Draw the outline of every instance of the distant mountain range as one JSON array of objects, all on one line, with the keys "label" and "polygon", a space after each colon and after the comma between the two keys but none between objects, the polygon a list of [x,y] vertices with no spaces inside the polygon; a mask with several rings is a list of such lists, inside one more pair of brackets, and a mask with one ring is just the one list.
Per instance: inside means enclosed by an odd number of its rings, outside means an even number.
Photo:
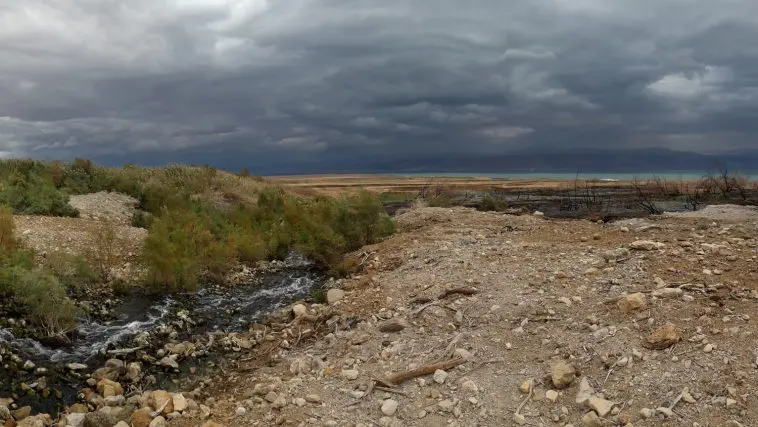
[{"label": "distant mountain range", "polygon": [[376,154],[358,157],[354,154],[330,155],[303,160],[292,159],[284,160],[263,158],[255,153],[240,151],[209,151],[199,150],[177,153],[155,153],[143,162],[132,158],[126,159],[115,157],[94,159],[105,164],[117,165],[129,162],[151,165],[161,165],[172,163],[210,164],[220,168],[234,171],[247,167],[252,174],[263,175],[339,173],[523,173],[529,172],[548,173],[645,173],[700,172],[717,171],[723,165],[727,165],[730,170],[746,172],[758,172],[758,150],[750,150],[713,155],[677,151],[661,148],[623,150],[603,149],[579,149],[556,151],[543,151],[531,150],[492,155],[471,154],[404,156],[393,153]]}]

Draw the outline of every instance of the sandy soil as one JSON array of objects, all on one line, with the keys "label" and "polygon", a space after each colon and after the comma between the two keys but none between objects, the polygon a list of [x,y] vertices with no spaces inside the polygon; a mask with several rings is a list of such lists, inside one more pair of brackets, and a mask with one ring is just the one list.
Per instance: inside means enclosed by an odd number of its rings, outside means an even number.
[{"label": "sandy soil", "polygon": [[[224,367],[224,375],[208,380],[210,418],[188,415],[171,421],[169,425],[194,426],[210,420],[226,426],[511,426],[604,426],[747,426],[758,425],[758,397],[756,327],[758,216],[744,212],[739,217],[672,216],[605,224],[583,221],[558,221],[535,216],[513,216],[462,209],[420,208],[397,217],[399,234],[362,252],[368,255],[365,272],[342,283],[345,297],[330,306],[338,315],[319,327],[326,337],[299,340],[300,325],[285,346],[242,357]],[[380,385],[395,373],[461,357],[459,366],[409,380],[389,389]],[[581,383],[588,387],[589,402],[576,403]],[[465,288],[476,293],[442,295],[454,288]]]}]

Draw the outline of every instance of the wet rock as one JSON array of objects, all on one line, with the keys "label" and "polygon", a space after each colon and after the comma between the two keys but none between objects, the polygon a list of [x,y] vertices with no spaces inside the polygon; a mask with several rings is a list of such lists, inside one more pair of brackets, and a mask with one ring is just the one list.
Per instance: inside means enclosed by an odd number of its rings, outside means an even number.
[{"label": "wet rock", "polygon": [[642,345],[647,348],[651,349],[660,350],[667,348],[678,342],[681,338],[681,333],[678,327],[672,323],[669,322],[654,330],[643,342]]},{"label": "wet rock", "polygon": [[30,371],[34,369],[36,365],[31,361],[30,360],[26,360],[22,367],[23,370]]},{"label": "wet rock", "polygon": [[618,300],[617,305],[620,311],[624,313],[628,313],[645,308],[646,304],[646,299],[644,294],[637,292],[639,293],[635,293],[623,296]]},{"label": "wet rock", "polygon": [[67,369],[75,372],[87,369],[87,365],[79,363],[70,363],[66,365]]},{"label": "wet rock", "polygon": [[24,419],[30,415],[31,413],[31,407],[29,406],[25,406],[13,411],[11,411],[11,413],[13,417],[16,421],[20,421]]},{"label": "wet rock", "polygon": [[575,368],[570,364],[562,360],[551,363],[551,378],[554,386],[559,389],[566,388],[574,381],[576,372]]},{"label": "wet rock", "polygon": [[343,299],[345,295],[344,291],[340,289],[329,289],[327,292],[327,303],[331,305],[332,305],[339,301]]},{"label": "wet rock", "polygon": [[83,422],[81,427],[113,427],[118,421],[111,415],[101,411],[92,412],[85,414]]},{"label": "wet rock", "polygon": [[392,399],[387,399],[382,403],[381,410],[382,414],[386,416],[393,416],[396,412],[398,408],[398,402]]}]

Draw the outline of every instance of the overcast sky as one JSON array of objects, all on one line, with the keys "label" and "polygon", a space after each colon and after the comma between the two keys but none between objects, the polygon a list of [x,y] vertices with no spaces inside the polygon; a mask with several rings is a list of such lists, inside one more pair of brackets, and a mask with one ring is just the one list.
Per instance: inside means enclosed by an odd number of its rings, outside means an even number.
[{"label": "overcast sky", "polygon": [[705,153],[758,147],[758,0],[92,0],[19,0],[0,2],[0,155],[33,157],[116,156],[135,162],[157,156],[181,161],[187,152],[212,148],[229,153],[244,153],[267,162],[394,153],[398,156],[420,156],[426,153],[501,153],[523,148],[620,147],[664,147]]}]

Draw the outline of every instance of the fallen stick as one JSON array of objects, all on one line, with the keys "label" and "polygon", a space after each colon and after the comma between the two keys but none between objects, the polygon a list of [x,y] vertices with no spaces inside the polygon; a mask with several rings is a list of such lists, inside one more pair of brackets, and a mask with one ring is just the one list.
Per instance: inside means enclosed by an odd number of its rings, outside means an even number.
[{"label": "fallen stick", "polygon": [[408,394],[402,391],[395,388],[389,387],[380,386],[376,385],[378,386],[374,386],[374,389],[383,391],[391,393],[399,394],[404,396],[408,396]]},{"label": "fallen stick", "polygon": [[446,290],[439,295],[437,299],[443,299],[451,295],[461,294],[464,295],[473,295],[479,292],[477,289],[469,287],[465,287],[463,288],[455,288]]},{"label": "fallen stick", "polygon": [[426,375],[431,374],[438,370],[446,370],[451,369],[464,363],[466,363],[466,360],[462,358],[456,358],[440,362],[422,366],[413,370],[400,372],[393,374],[383,381],[384,383],[396,386],[410,379]]}]

